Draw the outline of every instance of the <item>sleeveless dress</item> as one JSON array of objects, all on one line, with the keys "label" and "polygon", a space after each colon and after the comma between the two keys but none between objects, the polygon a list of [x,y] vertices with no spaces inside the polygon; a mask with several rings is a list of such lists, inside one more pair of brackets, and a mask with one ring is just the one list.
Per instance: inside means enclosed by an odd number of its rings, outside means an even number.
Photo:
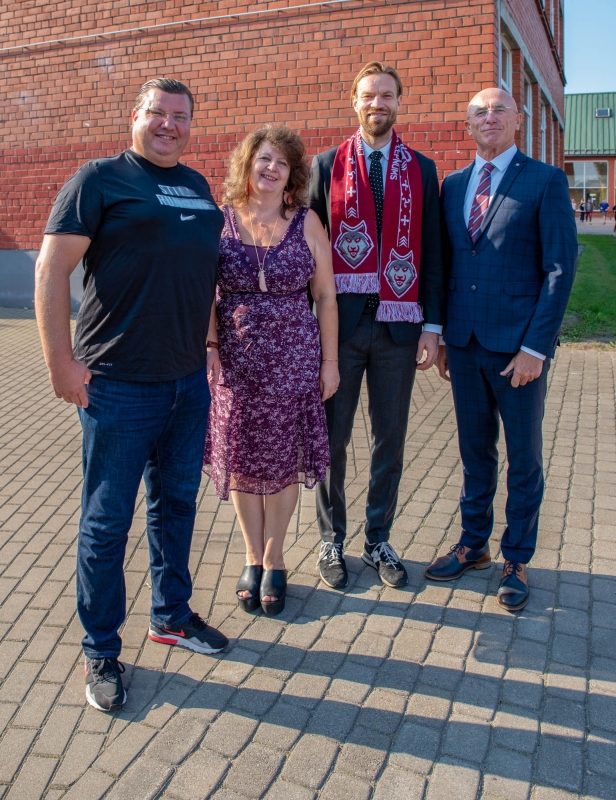
[{"label": "sleeveless dress", "polygon": [[204,471],[212,480],[218,497],[226,500],[233,490],[259,495],[274,494],[294,483],[304,483],[309,489],[324,478],[330,461],[324,406],[320,399],[319,378],[321,355],[319,325],[308,304],[306,285],[314,274],[316,265],[304,236],[304,222],[308,209],[300,207],[280,242],[268,252],[264,269],[268,292],[260,291],[255,248],[242,244],[232,207],[224,206],[225,223],[221,239],[216,308],[221,373],[218,385],[213,385],[204,459]]}]

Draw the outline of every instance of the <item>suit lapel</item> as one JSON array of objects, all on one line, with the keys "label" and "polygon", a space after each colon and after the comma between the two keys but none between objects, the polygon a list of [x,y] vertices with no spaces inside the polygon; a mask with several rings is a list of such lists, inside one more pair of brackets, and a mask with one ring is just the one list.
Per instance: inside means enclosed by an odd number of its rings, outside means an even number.
[{"label": "suit lapel", "polygon": [[506,195],[526,164],[527,158],[518,150],[511,161],[503,176],[486,214],[484,219],[478,236],[476,242],[481,238]]},{"label": "suit lapel", "polygon": [[475,165],[474,161],[459,173],[459,179],[457,185],[457,195],[455,199],[455,207],[457,210],[458,223],[469,238],[470,239],[467,226],[464,219],[464,207],[467,189]]}]

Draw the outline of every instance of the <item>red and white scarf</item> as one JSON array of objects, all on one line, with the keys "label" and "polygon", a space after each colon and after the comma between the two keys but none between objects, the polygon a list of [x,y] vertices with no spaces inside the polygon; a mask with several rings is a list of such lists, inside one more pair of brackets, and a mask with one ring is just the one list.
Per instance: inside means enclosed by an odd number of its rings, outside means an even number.
[{"label": "red and white scarf", "polygon": [[386,177],[380,254],[377,242],[376,214],[360,129],[356,134],[338,148],[333,165],[331,185],[331,217],[333,266],[338,293],[378,293],[381,300],[375,319],[390,322],[398,321],[423,322],[423,315],[418,299],[419,275],[421,258],[422,196],[422,180],[419,164],[412,151],[405,146],[394,131]]}]

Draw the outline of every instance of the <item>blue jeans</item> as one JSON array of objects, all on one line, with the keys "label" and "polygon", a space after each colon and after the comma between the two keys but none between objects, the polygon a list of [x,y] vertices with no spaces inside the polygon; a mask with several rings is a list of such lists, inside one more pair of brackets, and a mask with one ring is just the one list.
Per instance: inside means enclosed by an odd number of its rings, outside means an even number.
[{"label": "blue jeans", "polygon": [[145,480],[152,595],[151,619],[155,624],[171,626],[185,622],[192,613],[189,606],[192,586],[188,565],[196,508],[196,497],[200,482],[210,397],[205,368],[179,380],[154,383],[117,381],[94,375],[88,387],[89,407],[78,409],[83,432],[83,474],[82,510],[77,551],[77,608],[86,633],[82,641],[85,654],[92,658],[119,657],[122,641],[118,633],[126,614],[126,594],[123,568],[125,551],[141,477]]}]

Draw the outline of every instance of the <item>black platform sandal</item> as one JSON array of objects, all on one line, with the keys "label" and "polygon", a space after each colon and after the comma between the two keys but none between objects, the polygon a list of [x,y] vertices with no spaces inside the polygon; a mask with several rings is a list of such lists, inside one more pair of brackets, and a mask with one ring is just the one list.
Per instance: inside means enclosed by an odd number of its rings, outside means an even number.
[{"label": "black platform sandal", "polygon": [[[287,585],[287,569],[277,569],[269,570],[265,569],[263,574],[260,586],[260,597],[262,610],[266,616],[276,616],[284,610]],[[264,601],[263,597],[277,597],[276,601]]]},{"label": "black platform sandal", "polygon": [[[239,605],[244,611],[251,612],[256,610],[260,605],[259,589],[263,573],[263,569],[262,565],[249,565],[245,566],[236,586],[236,593]],[[237,592],[250,591],[250,597],[241,597]]]}]

